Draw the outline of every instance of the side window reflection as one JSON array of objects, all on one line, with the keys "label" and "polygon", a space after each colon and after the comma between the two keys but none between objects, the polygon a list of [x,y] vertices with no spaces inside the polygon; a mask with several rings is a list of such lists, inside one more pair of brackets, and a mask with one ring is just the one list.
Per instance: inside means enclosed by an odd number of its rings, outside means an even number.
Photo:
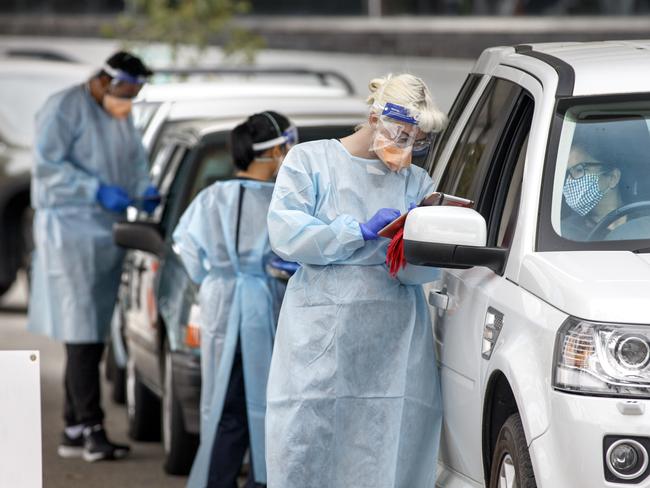
[{"label": "side window reflection", "polygon": [[452,154],[439,186],[440,191],[477,201],[489,166],[489,158],[483,156],[488,154],[498,138],[502,127],[510,111],[510,107],[520,92],[520,88],[515,84],[509,81],[501,79],[493,79],[486,88],[485,92],[467,123]]}]

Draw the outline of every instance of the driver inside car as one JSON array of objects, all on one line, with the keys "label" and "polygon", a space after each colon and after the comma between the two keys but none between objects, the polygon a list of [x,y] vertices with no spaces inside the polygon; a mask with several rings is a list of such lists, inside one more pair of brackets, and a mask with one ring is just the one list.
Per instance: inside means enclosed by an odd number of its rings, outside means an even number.
[{"label": "driver inside car", "polygon": [[[623,201],[619,185],[621,181],[621,169],[616,165],[602,161],[590,154],[583,147],[575,146],[571,149],[563,189],[564,201],[572,211],[562,220],[562,237],[577,241],[587,241],[592,231],[602,219],[613,211],[623,206]],[[625,222],[625,217],[614,221],[607,227],[611,231]]]},{"label": "driver inside car", "polygon": [[[624,182],[625,172],[630,172],[630,168],[611,162],[606,162],[596,157],[580,146],[575,146],[571,149],[562,191],[564,201],[569,208],[562,221],[562,237],[576,241],[646,239],[650,234],[650,215],[645,211],[637,218],[632,218],[631,212],[624,212],[620,210],[640,199],[636,197],[627,196]],[[619,209],[620,216],[613,213]]]}]

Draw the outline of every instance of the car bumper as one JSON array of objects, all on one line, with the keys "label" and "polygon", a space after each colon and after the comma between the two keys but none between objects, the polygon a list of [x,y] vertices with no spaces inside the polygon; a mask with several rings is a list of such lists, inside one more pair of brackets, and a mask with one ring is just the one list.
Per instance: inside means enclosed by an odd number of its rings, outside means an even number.
[{"label": "car bumper", "polygon": [[200,404],[201,376],[200,357],[184,353],[176,352],[172,354],[172,363],[174,383],[174,388],[182,409],[186,432],[198,434],[200,429]]},{"label": "car bumper", "polygon": [[[625,399],[595,397],[562,393],[554,390],[551,394],[552,410],[550,426],[546,432],[532,441],[529,449],[535,472],[538,488],[613,487],[621,487],[650,488],[650,476],[632,483],[608,482],[605,478],[604,451],[604,440],[606,436],[650,437],[650,400],[637,400],[642,414],[622,414],[618,405],[624,403]],[[529,408],[529,416],[534,409]]]}]

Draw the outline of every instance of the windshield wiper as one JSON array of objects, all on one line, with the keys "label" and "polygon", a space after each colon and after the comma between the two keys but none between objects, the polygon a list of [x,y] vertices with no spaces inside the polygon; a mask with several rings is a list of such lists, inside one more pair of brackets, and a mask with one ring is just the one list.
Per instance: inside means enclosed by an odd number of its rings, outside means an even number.
[{"label": "windshield wiper", "polygon": [[650,253],[650,247],[647,247],[638,249],[631,251],[634,253],[641,254]]}]

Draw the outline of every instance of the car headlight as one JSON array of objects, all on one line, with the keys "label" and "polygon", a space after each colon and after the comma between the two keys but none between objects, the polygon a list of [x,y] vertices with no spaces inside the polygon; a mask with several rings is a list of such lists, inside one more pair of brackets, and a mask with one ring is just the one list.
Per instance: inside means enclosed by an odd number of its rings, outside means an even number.
[{"label": "car headlight", "polygon": [[614,396],[642,396],[647,397],[650,393],[650,326],[643,326],[623,324],[614,324],[591,322],[569,317],[558,331],[555,348],[555,360],[553,376],[553,386],[559,390]]}]

